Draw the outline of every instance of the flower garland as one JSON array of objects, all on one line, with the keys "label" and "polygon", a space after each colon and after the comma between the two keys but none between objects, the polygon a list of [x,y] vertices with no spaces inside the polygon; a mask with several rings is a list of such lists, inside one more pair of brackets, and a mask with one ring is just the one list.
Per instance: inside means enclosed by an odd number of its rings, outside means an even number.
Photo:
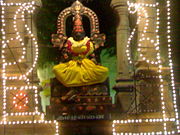
[{"label": "flower garland", "polygon": [[68,46],[67,47],[68,51],[74,55],[75,56],[82,55],[86,55],[90,50],[90,41],[89,39],[86,43],[86,47],[87,47],[86,51],[85,51],[81,53],[77,53],[72,50],[72,42],[69,40],[67,40],[67,44]]}]

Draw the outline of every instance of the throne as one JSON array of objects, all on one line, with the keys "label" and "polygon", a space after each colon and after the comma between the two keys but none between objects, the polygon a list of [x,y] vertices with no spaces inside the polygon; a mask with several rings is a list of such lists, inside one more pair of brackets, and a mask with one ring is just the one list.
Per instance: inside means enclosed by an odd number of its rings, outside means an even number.
[{"label": "throne", "polygon": [[[47,108],[46,114],[47,118],[51,119],[62,120],[91,120],[102,119],[100,120],[110,119],[110,112],[112,104],[112,100],[110,96],[108,79],[102,83],[98,83],[90,85],[74,87],[67,87],[55,78],[51,79],[51,93],[50,104]],[[66,21],[68,17],[77,15],[89,17],[88,18],[90,21],[90,25],[91,31],[90,40],[93,44],[95,49],[98,49],[99,47],[104,45],[105,39],[105,34],[100,34],[99,29],[99,24],[97,15],[90,9],[83,6],[78,0],[72,4],[72,6],[65,9],[59,14],[57,28],[57,34],[52,34],[52,41],[53,45],[59,49],[62,56],[60,60],[64,62],[69,60],[68,54],[63,47],[67,40],[66,29]],[[96,55],[98,54],[94,53],[90,55],[89,59],[96,60]],[[62,101],[62,97],[68,96],[66,100]]]}]

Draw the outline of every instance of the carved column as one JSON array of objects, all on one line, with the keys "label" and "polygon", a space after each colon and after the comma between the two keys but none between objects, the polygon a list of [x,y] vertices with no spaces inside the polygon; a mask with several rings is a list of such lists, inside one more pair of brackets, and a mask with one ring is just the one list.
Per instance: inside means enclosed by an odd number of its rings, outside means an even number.
[{"label": "carved column", "polygon": [[129,22],[128,15],[127,0],[112,0],[111,4],[115,11],[117,12],[119,20],[116,31],[117,53],[117,63],[118,79],[123,78],[129,78],[129,73],[128,62],[126,54],[126,48],[129,32]]},{"label": "carved column", "polygon": [[132,79],[130,79],[130,70],[128,63],[128,59],[126,55],[126,47],[130,30],[129,26],[128,9],[127,4],[127,0],[112,0],[111,4],[114,9],[116,12],[119,19],[119,20],[116,31],[116,37],[117,55],[117,83],[114,87],[113,89],[116,90],[116,105],[119,106],[120,111],[123,112],[127,112],[131,103],[131,102],[133,87],[134,84]]}]

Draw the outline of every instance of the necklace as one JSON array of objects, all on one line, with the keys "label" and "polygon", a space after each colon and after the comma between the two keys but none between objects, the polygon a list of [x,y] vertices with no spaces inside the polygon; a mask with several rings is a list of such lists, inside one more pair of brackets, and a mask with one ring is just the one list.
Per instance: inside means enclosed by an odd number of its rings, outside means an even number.
[{"label": "necklace", "polygon": [[67,47],[68,51],[74,55],[75,56],[81,55],[85,55],[89,52],[90,48],[90,41],[89,39],[86,43],[86,47],[87,47],[86,51],[85,51],[81,53],[77,53],[72,50],[72,45],[73,45],[71,41],[68,40],[67,43],[68,46]]}]

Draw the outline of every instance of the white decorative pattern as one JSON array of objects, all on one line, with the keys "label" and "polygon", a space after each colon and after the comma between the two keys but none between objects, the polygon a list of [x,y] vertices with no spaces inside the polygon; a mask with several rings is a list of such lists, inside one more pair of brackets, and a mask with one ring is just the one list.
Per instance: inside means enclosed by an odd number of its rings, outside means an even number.
[{"label": "white decorative pattern", "polygon": [[[175,114],[175,118],[168,118],[166,115],[166,104],[164,94],[164,84],[163,86],[164,81],[162,73],[162,63],[160,53],[160,46],[159,48],[160,43],[159,38],[160,38],[158,34],[159,30],[160,23],[160,19],[159,15],[160,15],[158,7],[158,3],[154,4],[138,3],[130,3],[128,0],[128,9],[130,14],[135,14],[136,12],[138,17],[136,25],[138,26],[142,20],[142,15],[145,19],[145,24],[144,24],[142,33],[140,35],[139,42],[137,50],[139,53],[139,57],[144,61],[145,61],[150,64],[156,65],[158,68],[160,85],[161,103],[163,118],[139,119],[119,120],[114,120],[112,125],[112,129],[113,135],[163,135],[161,134],[167,135],[176,134],[180,133],[179,120],[177,105],[176,92],[174,77],[173,67],[171,53],[172,55],[171,48],[171,34],[170,36],[171,30],[170,21],[171,17],[170,10],[171,12],[170,5],[170,0],[166,0],[167,6],[167,32],[168,50],[169,64],[171,75],[171,82],[173,97],[174,110]],[[128,133],[116,133],[116,128],[117,124],[127,124],[130,123],[163,123],[164,131],[154,132]],[[147,30],[149,25],[148,14],[145,8],[145,7],[149,7],[156,8],[156,31],[155,29],[156,35],[156,39],[152,39],[146,35]],[[151,60],[146,58],[142,53],[141,46],[142,48],[142,41],[150,42],[153,46],[157,56],[155,60]],[[133,63],[130,52],[131,52],[130,45],[133,38],[135,34],[137,28],[134,28],[131,33],[128,40],[126,53],[129,61],[129,65]],[[176,123],[177,131],[168,131],[167,128],[167,122],[174,122]]]},{"label": "white decorative pattern", "polygon": [[[28,78],[34,69],[37,63],[39,50],[38,49],[38,44],[35,36],[32,31],[28,26],[27,22],[25,18],[25,12],[29,13],[27,14],[32,14],[35,9],[35,2],[21,3],[5,3],[1,0],[0,4],[2,8],[1,15],[2,29],[1,27],[2,39],[2,49],[1,53],[2,63],[2,76],[3,96],[3,121],[0,122],[1,125],[6,125],[23,124],[42,123],[47,124],[54,123],[55,125],[56,131],[56,135],[59,135],[59,127],[58,122],[54,121],[45,121],[44,118],[44,114],[39,112],[38,109],[38,93],[37,86],[31,84],[30,79]],[[11,113],[7,113],[7,92],[12,90],[18,90],[23,91],[30,90],[34,92],[34,99],[35,101],[34,112],[25,112]],[[20,17],[22,22],[25,24],[24,27],[27,32],[28,37],[32,40],[33,47],[35,51],[35,55],[33,58],[33,62],[31,67],[25,72],[15,76],[7,76],[8,74],[7,70],[8,66],[12,66],[15,65],[25,62],[26,58],[27,51],[24,43],[23,38],[20,33],[17,26],[18,24],[17,19],[19,22],[19,15]],[[16,12],[15,13],[13,20],[13,26],[15,33],[15,38],[10,38],[9,40],[6,36],[6,26],[5,11],[8,6],[17,6],[18,8]],[[21,56],[20,54],[18,59],[14,59],[14,61],[10,61],[8,60],[6,51],[8,50],[8,45],[14,41],[18,41],[21,51]],[[8,117],[11,116],[34,116],[37,115],[41,116],[42,120],[24,121],[8,121]],[[6,82],[10,80],[21,80],[25,81],[27,85],[19,86],[8,86]],[[15,97],[12,103],[16,104]],[[26,104],[28,104],[28,97],[26,100]],[[18,96],[17,93],[16,96]]]}]

